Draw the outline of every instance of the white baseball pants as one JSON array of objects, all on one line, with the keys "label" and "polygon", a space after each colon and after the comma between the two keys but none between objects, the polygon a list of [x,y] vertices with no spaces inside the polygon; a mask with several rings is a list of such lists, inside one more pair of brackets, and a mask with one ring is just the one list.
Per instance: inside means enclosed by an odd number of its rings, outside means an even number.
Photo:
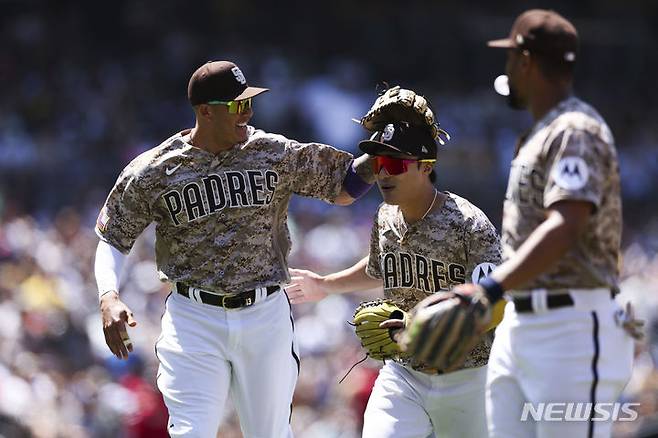
[{"label": "white baseball pants", "polygon": [[475,368],[457,371],[443,375],[430,375],[411,369],[389,360],[381,369],[368,402],[364,417],[363,438],[424,438],[428,437],[445,438],[455,437],[462,438],[482,438],[486,436],[485,398],[486,367]]},{"label": "white baseball pants", "polygon": [[229,310],[196,302],[173,292],[168,299],[162,321],[162,333],[156,345],[156,354],[160,362],[157,381],[169,412],[169,433],[171,437],[202,438],[216,438],[223,415],[227,398],[230,394],[238,414],[243,435],[250,438],[292,438],[290,423],[293,393],[297,379],[299,366],[297,346],[294,340],[292,313],[285,293],[280,290],[248,308]]},{"label": "white baseball pants", "polygon": [[526,415],[527,421],[521,421],[524,403],[531,402],[536,408],[538,403],[615,403],[631,374],[633,355],[633,340],[615,323],[614,314],[620,307],[610,297],[608,289],[570,290],[575,306],[546,309],[546,290],[532,291],[534,307],[539,313],[516,313],[513,302],[507,304],[503,321],[497,328],[488,367],[486,403],[490,438],[568,438],[611,437],[611,422],[590,420],[572,421],[553,421],[551,417],[535,421],[532,416]]}]

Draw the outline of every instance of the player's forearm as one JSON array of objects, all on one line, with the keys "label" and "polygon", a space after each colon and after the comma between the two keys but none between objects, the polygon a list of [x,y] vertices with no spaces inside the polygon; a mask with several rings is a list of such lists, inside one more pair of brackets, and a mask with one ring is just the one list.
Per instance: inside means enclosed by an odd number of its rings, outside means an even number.
[{"label": "player's forearm", "polygon": [[99,294],[99,298],[110,292],[117,292],[122,271],[126,256],[116,249],[107,243],[101,240],[98,245],[94,265],[95,275]]},{"label": "player's forearm", "polygon": [[348,169],[342,184],[341,192],[334,202],[336,205],[349,205],[362,196],[367,192],[375,181],[375,177],[371,161],[371,156],[365,154],[353,160]]},{"label": "player's forearm", "polygon": [[504,290],[521,288],[538,276],[550,269],[577,241],[581,230],[572,223],[571,224],[560,214],[554,213],[549,216],[528,238],[519,248],[515,255],[500,266],[491,274],[491,278],[500,284]]},{"label": "player's forearm", "polygon": [[323,277],[323,285],[328,293],[346,293],[356,291],[366,290],[375,288],[382,285],[381,280],[371,278],[366,273],[366,268],[369,258],[367,256],[351,267],[339,272],[327,275]]}]

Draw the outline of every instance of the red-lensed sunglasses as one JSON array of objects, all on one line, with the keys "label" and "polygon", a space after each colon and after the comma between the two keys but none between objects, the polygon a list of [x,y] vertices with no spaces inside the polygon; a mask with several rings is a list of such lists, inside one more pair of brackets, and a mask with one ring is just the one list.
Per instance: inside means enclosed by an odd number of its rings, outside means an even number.
[{"label": "red-lensed sunglasses", "polygon": [[398,175],[407,172],[409,164],[416,163],[436,163],[435,159],[418,160],[406,159],[401,159],[385,156],[375,156],[372,162],[373,169],[376,175],[379,173],[383,167],[389,175]]}]

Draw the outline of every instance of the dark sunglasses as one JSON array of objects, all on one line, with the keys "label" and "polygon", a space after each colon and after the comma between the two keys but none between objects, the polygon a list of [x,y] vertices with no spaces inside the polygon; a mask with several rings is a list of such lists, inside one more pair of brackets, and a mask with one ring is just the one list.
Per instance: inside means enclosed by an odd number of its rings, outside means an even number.
[{"label": "dark sunglasses", "polygon": [[252,98],[246,98],[248,99],[229,101],[222,101],[214,100],[206,103],[212,105],[218,104],[225,105],[228,107],[228,114],[240,114],[244,113],[248,111],[252,108]]},{"label": "dark sunglasses", "polygon": [[436,163],[435,159],[416,160],[408,159],[401,159],[384,156],[375,156],[372,162],[373,169],[376,175],[379,173],[383,167],[389,175],[398,175],[407,172],[409,165],[413,163]]}]

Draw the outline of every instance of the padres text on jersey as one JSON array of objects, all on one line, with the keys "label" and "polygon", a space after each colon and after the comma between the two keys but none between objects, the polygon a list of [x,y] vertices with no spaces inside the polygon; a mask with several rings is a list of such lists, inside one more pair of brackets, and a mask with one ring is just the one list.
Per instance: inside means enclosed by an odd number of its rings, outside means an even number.
[{"label": "padres text on jersey", "polygon": [[[499,239],[495,228],[483,212],[465,199],[447,192],[447,199],[440,209],[431,213],[423,220],[410,225],[405,224],[402,213],[397,206],[382,204],[377,212],[372,232],[367,274],[384,281],[384,296],[397,302],[403,310],[409,310],[425,297],[436,292],[449,290],[455,286],[470,281],[479,281],[492,271],[494,266],[500,264],[501,252]],[[474,349],[465,363],[464,368],[478,367],[487,364],[492,338],[490,333]]]},{"label": "padres text on jersey", "polygon": [[156,262],[161,279],[182,282],[222,293],[231,292],[278,284],[288,280],[287,259],[290,248],[290,238],[287,223],[287,207],[292,194],[314,197],[331,203],[338,195],[349,164],[353,158],[350,154],[322,144],[305,144],[249,127],[249,137],[246,142],[216,155],[195,147],[186,142],[189,131],[178,133],[156,147],[135,158],[121,173],[100,214],[96,230],[99,237],[126,254],[143,230],[152,222],[156,222]]},{"label": "padres text on jersey", "polygon": [[162,195],[172,221],[176,225],[180,225],[181,221],[189,222],[220,211],[227,207],[232,208],[266,206],[271,203],[280,176],[274,170],[247,170],[245,171],[226,171],[219,174],[212,173],[195,181],[188,182],[181,189],[173,189]]}]

